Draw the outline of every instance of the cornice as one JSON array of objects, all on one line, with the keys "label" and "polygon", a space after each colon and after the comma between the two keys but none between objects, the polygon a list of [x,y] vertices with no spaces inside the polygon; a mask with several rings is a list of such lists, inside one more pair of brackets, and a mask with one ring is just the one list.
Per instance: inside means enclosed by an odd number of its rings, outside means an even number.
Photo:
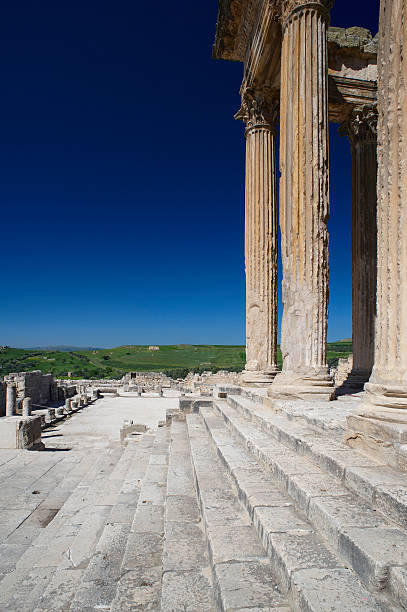
[{"label": "cornice", "polygon": [[219,0],[218,9],[218,15],[215,40],[212,54],[215,59],[222,59],[234,61],[243,61],[244,57],[239,56],[238,51],[238,37],[241,26],[247,7],[251,0]]}]

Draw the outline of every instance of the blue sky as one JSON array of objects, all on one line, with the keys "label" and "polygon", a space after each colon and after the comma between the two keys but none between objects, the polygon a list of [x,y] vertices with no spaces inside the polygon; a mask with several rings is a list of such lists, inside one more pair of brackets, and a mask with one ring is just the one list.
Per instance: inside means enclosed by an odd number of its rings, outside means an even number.
[{"label": "blue sky", "polygon": [[[245,312],[243,239],[244,155],[243,125],[232,118],[238,107],[242,65],[210,59],[217,12],[217,0],[200,3],[176,2],[143,3],[126,0],[115,2],[82,0],[65,3],[21,1],[3,6],[0,30],[0,61],[2,77],[0,160],[0,190],[4,227],[0,247],[3,275],[3,295],[0,305],[0,344],[27,346],[57,344],[108,346],[131,344],[209,343],[244,344]],[[351,336],[351,261],[350,238],[351,164],[348,141],[337,136],[337,126],[331,126],[331,262],[329,339]],[[332,26],[362,25],[377,32],[378,0],[369,0],[369,11],[350,0],[337,0],[332,13]]]}]

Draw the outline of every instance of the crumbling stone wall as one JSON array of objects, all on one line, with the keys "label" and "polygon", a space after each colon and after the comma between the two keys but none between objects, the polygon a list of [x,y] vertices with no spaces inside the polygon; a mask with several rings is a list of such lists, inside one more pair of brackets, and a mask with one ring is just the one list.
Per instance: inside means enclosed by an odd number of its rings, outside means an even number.
[{"label": "crumbling stone wall", "polygon": [[58,399],[57,385],[52,374],[42,374],[40,370],[31,372],[12,373],[5,377],[5,381],[14,381],[17,386],[17,401],[29,396],[32,400],[33,405],[45,405],[50,402]]}]

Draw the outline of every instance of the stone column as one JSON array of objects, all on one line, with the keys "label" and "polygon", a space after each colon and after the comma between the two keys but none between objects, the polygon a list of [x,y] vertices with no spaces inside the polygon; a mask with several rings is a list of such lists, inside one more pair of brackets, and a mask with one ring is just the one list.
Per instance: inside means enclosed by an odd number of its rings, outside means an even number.
[{"label": "stone column", "polygon": [[328,307],[328,277],[329,273],[328,252],[329,186],[327,29],[332,0],[282,0],[282,20],[283,34],[281,68],[280,137],[280,224],[282,237],[283,291],[283,314],[281,336],[281,347],[284,367],[269,389],[269,396],[275,399],[294,398],[332,399],[333,382],[328,372],[326,353]]},{"label": "stone column", "polygon": [[241,381],[248,384],[263,384],[272,382],[278,370],[277,365],[277,204],[276,177],[276,148],[275,144],[279,102],[275,93],[270,88],[264,87],[257,90],[247,88],[243,91],[241,108],[235,117],[246,122],[246,177],[245,200],[245,260],[246,282],[246,364]]},{"label": "stone column", "polygon": [[31,416],[32,408],[32,401],[30,397],[27,397],[23,399],[23,403],[22,416]]},{"label": "stone column", "polygon": [[6,416],[12,416],[16,415],[16,399],[17,391],[15,383],[7,383],[6,406]]},{"label": "stone column", "polygon": [[367,392],[364,403],[354,416],[348,417],[349,445],[367,449],[371,453],[406,471],[405,445],[407,441],[407,168],[407,57],[405,51],[407,44],[406,16],[407,0],[381,0],[378,66],[378,149],[377,218],[378,228],[377,313],[375,343],[375,361],[371,377],[365,388]]},{"label": "stone column", "polygon": [[356,391],[361,390],[370,377],[374,361],[374,347],[376,312],[377,250],[377,107],[364,106],[355,109],[343,128],[349,136],[352,154],[352,264],[353,344],[353,369],[342,387]]}]

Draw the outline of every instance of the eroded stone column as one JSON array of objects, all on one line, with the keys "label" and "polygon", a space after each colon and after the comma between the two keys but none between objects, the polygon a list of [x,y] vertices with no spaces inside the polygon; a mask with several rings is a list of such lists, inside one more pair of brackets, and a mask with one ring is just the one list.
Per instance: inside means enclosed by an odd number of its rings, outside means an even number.
[{"label": "eroded stone column", "polygon": [[248,384],[263,384],[272,382],[278,370],[277,365],[277,205],[276,178],[276,147],[275,143],[279,101],[275,93],[266,87],[257,90],[247,89],[243,91],[241,108],[235,117],[246,122],[246,176],[245,199],[245,260],[246,282],[246,364],[241,381]]},{"label": "eroded stone column", "polygon": [[6,402],[6,416],[12,416],[16,415],[17,388],[15,383],[7,383]]},{"label": "eroded stone column", "polygon": [[378,181],[377,185],[378,201],[378,216],[377,316],[375,344],[375,361],[370,381],[364,386],[367,392],[364,405],[357,415],[348,418],[349,444],[363,447],[398,467],[407,470],[405,447],[407,440],[407,170],[407,57],[405,51],[407,44],[407,2],[403,0],[381,0],[378,70]]},{"label": "eroded stone column", "polygon": [[22,415],[25,416],[31,416],[32,408],[32,401],[30,397],[27,397],[23,399],[23,404]]},{"label": "eroded stone column", "polygon": [[283,315],[281,337],[281,348],[283,356],[283,370],[275,379],[268,394],[275,399],[288,397],[330,399],[333,392],[333,382],[328,372],[326,353],[328,306],[328,239],[327,222],[329,218],[329,162],[328,139],[327,43],[326,34],[332,0],[315,0],[309,3],[302,0],[282,0],[282,18],[283,34],[281,68],[280,137],[281,146],[280,153],[281,180],[280,185],[280,222],[282,238],[283,290]]},{"label": "eroded stone column", "polygon": [[376,312],[377,248],[377,107],[364,106],[355,109],[349,119],[343,127],[350,139],[352,155],[352,257],[353,351],[353,368],[343,386],[352,390],[361,390],[370,377],[374,361],[374,347]]}]

